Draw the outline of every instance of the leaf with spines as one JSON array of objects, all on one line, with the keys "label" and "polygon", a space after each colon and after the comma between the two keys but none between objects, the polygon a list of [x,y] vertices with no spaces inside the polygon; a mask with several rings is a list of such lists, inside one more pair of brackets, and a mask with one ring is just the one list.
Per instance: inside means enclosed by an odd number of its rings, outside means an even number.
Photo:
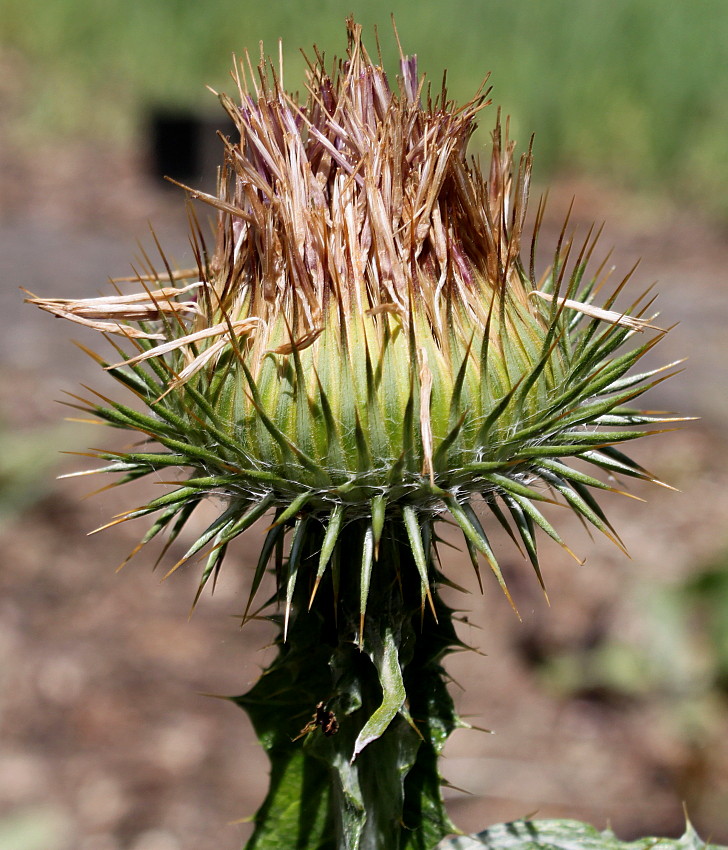
[{"label": "leaf with spines", "polygon": [[374,557],[374,531],[370,524],[363,536],[361,562],[359,574],[360,582],[359,617],[359,645],[363,646],[365,626],[365,622]]},{"label": "leaf with spines", "polygon": [[434,850],[537,850],[618,850],[726,850],[726,848],[710,842],[704,842],[689,823],[683,836],[677,839],[649,837],[630,841],[621,841],[610,829],[601,832],[590,825],[575,820],[524,820],[494,825],[477,834],[459,836],[440,842]]}]

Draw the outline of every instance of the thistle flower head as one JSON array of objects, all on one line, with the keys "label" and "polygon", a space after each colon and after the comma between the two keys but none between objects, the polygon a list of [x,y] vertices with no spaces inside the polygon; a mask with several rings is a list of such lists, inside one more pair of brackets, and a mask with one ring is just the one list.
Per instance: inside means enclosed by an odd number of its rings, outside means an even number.
[{"label": "thistle flower head", "polygon": [[[613,310],[620,283],[598,308],[593,302],[609,275],[583,276],[597,239],[576,247],[563,235],[555,249],[553,267],[537,280],[534,269],[535,244],[523,259],[522,244],[531,166],[530,150],[514,165],[513,146],[498,120],[486,173],[465,152],[488,92],[458,108],[443,89],[435,95],[418,74],[416,57],[402,57],[396,86],[366,52],[357,26],[350,22],[348,57],[328,70],[320,57],[310,65],[304,101],[287,94],[273,69],[235,69],[239,100],[219,98],[239,130],[239,140],[227,141],[217,196],[191,192],[217,210],[217,233],[211,251],[193,220],[197,269],[140,274],[140,293],[79,301],[35,300],[42,308],[123,338],[137,349],[105,368],[143,400],[149,410],[142,413],[118,403],[88,406],[113,426],[139,431],[159,446],[148,451],[100,455],[127,481],[170,466],[188,470],[187,480],[122,519],[159,514],[143,543],[166,528],[174,538],[199,503],[212,493],[224,497],[224,509],[182,559],[212,547],[201,585],[218,570],[228,544],[269,509],[276,513],[256,574],[255,587],[271,554],[293,528],[288,570],[294,581],[306,523],[322,524],[322,542],[313,583],[317,587],[351,521],[366,528],[362,569],[369,569],[388,521],[405,528],[424,594],[428,593],[432,520],[447,511],[461,529],[475,565],[480,552],[506,589],[474,503],[484,503],[524,550],[539,575],[535,527],[564,542],[536,505],[559,499],[602,532],[617,540],[591,491],[610,487],[574,459],[606,472],[647,479],[652,476],[616,448],[661,418],[632,409],[631,402],[654,383],[655,372],[633,375],[630,370],[660,336],[638,300],[627,312]],[[624,344],[647,328],[656,332],[632,348]]]}]

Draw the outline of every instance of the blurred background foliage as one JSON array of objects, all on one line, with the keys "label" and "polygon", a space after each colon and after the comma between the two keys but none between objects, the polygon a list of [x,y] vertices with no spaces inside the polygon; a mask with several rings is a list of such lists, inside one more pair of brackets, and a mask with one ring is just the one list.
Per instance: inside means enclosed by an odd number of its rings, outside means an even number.
[{"label": "blurred background foliage", "polygon": [[2,448],[0,455],[0,531],[5,523],[47,495],[53,485],[53,473],[59,462],[59,446],[70,446],[77,438],[77,429],[67,423],[20,429],[15,425],[0,419],[0,444]]},{"label": "blurred background foliage", "polygon": [[626,188],[671,194],[726,218],[728,214],[728,146],[725,141],[728,112],[728,5],[722,0],[665,3],[658,0],[451,0],[446,5],[440,0],[299,0],[295,2],[236,0],[164,0],[123,2],[98,0],[2,0],[0,41],[24,83],[24,118],[15,124],[15,133],[58,140],[77,134],[127,144],[140,129],[149,106],[160,104],[214,110],[214,101],[202,83],[229,92],[231,55],[248,49],[256,61],[261,38],[269,55],[277,55],[277,40],[282,37],[287,81],[301,81],[304,61],[298,49],[316,44],[331,58],[343,45],[343,19],[350,11],[364,25],[371,51],[376,50],[373,28],[377,24],[386,68],[396,69],[396,44],[388,21],[393,9],[405,52],[416,50],[437,91],[442,68],[447,68],[451,94],[460,101],[470,97],[486,72],[492,71],[493,99],[512,115],[514,135],[524,147],[533,128],[537,128],[537,176],[544,179],[560,172],[596,174]]}]

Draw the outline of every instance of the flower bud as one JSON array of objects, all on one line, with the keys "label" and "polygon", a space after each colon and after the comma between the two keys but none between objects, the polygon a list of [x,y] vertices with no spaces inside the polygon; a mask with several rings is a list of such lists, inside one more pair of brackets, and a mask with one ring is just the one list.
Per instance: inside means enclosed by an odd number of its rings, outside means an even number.
[{"label": "flower bud", "polygon": [[[140,431],[161,445],[161,451],[113,455],[106,470],[134,478],[171,466],[188,470],[187,481],[124,518],[161,513],[145,540],[166,528],[174,535],[207,495],[224,496],[224,509],[181,560],[212,546],[202,583],[219,568],[227,545],[270,508],[277,515],[270,540],[305,516],[325,526],[316,585],[349,522],[367,520],[375,556],[384,525],[392,519],[405,527],[425,595],[429,593],[428,560],[421,526],[448,511],[462,531],[475,566],[480,552],[506,588],[475,504],[483,503],[524,549],[539,576],[535,527],[566,546],[536,503],[559,500],[618,543],[591,490],[611,487],[571,463],[575,458],[612,475],[652,477],[614,446],[650,432],[639,429],[665,419],[629,407],[661,370],[631,376],[630,369],[662,334],[636,303],[626,314],[613,309],[620,285],[601,308],[592,302],[605,280],[583,276],[596,241],[589,237],[579,251],[562,233],[553,267],[537,282],[531,246],[528,268],[521,251],[531,168],[530,150],[515,167],[512,144],[497,121],[486,175],[465,153],[487,93],[458,108],[442,93],[433,95],[418,75],[416,57],[403,57],[396,87],[368,55],[351,23],[348,57],[328,72],[320,61],[311,65],[304,103],[285,93],[275,72],[261,65],[257,81],[237,68],[238,100],[220,98],[239,131],[239,141],[227,141],[217,196],[191,193],[219,210],[214,249],[209,253],[198,227],[193,227],[197,269],[139,277],[140,295],[63,302],[35,299],[43,309],[126,338],[138,351],[106,369],[147,403],[146,414],[116,403],[90,408],[113,425]],[[624,345],[647,328],[656,333],[633,348]]]}]

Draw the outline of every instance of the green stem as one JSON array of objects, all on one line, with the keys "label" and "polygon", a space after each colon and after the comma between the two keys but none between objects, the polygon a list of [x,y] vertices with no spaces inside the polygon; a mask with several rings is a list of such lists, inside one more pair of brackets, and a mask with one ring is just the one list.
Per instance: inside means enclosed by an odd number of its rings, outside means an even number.
[{"label": "green stem", "polygon": [[[460,723],[447,690],[447,677],[440,663],[443,656],[459,644],[452,622],[452,611],[439,599],[431,551],[427,552],[435,612],[424,609],[421,582],[401,520],[388,520],[367,590],[363,634],[359,635],[362,551],[367,542],[367,523],[353,522],[342,533],[330,568],[308,610],[323,535],[314,529],[305,541],[285,643],[279,633],[278,655],[251,691],[235,700],[248,713],[271,762],[270,789],[255,819],[256,827],[246,850],[431,850],[452,828],[443,805],[437,759],[449,734]],[[283,608],[287,591],[282,581],[277,600]]]}]

